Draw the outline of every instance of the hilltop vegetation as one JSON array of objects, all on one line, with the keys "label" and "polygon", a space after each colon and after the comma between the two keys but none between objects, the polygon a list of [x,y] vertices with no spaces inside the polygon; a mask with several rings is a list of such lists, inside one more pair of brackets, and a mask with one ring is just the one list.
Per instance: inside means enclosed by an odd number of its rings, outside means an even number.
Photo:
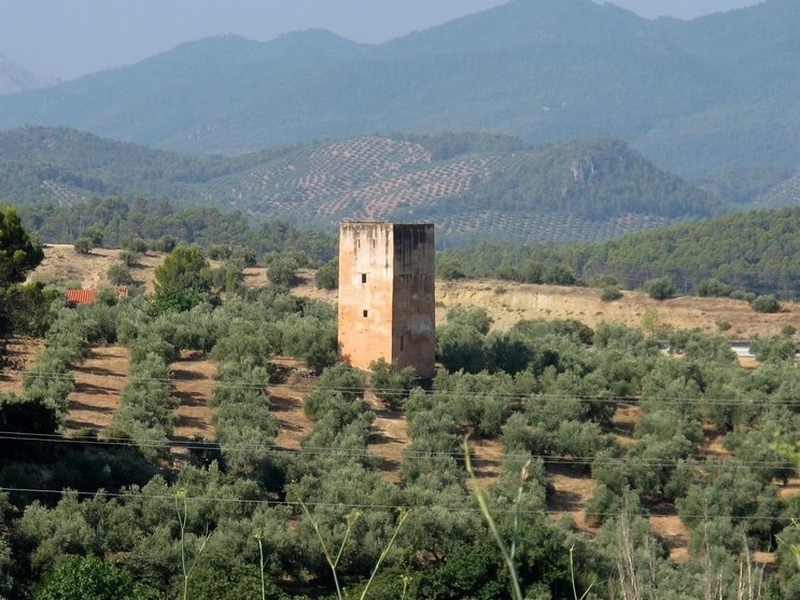
[{"label": "hilltop vegetation", "polygon": [[729,294],[734,290],[792,298],[800,297],[800,248],[797,241],[800,207],[730,215],[697,223],[689,223],[630,235],[599,243],[558,246],[543,244],[514,245],[507,242],[473,244],[444,252],[438,260],[440,272],[448,276],[486,277],[491,276],[533,283],[572,284],[576,281],[590,282],[607,281],[628,289],[641,288],[649,279],[664,278],[670,280],[679,294],[695,294],[710,282],[722,283]]}]

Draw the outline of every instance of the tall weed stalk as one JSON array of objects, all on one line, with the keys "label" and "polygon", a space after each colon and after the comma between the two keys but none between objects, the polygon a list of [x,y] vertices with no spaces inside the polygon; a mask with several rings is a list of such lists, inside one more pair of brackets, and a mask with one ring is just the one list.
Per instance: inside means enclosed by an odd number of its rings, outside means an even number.
[{"label": "tall weed stalk", "polygon": [[[323,538],[318,524],[303,501],[299,500],[300,505],[311,522],[321,546],[325,559],[331,570],[335,585],[338,599],[343,600],[344,596],[338,579],[337,568],[347,541],[354,525],[360,516],[360,512],[354,512],[349,514],[346,519],[347,523],[346,531],[335,558]],[[367,583],[360,596],[360,600],[364,600],[369,589],[380,566],[392,548],[401,529],[409,514],[409,510],[402,510],[394,533],[378,559]],[[405,587],[403,595],[405,596]]]},{"label": "tall weed stalk", "polygon": [[205,548],[212,534],[213,533],[207,533],[202,540],[200,547],[190,567],[187,569],[186,551],[185,536],[188,517],[188,509],[187,494],[185,488],[180,488],[175,495],[175,503],[177,516],[180,528],[180,538],[181,562],[183,577],[183,600],[187,600],[188,596],[188,584],[189,578]]},{"label": "tall weed stalk", "polygon": [[[530,475],[531,457],[525,464],[520,474],[520,479],[515,502],[515,512],[512,533],[511,545],[508,549],[491,514],[486,496],[479,483],[472,467],[468,440],[465,436],[463,447],[466,467],[474,495],[479,505],[482,514],[499,549],[510,574],[514,596],[518,600],[525,600],[523,594],[517,571],[515,559],[522,513],[522,502],[525,483]],[[579,598],[577,594],[574,572],[574,546],[569,551],[570,571],[574,600],[584,600],[594,585],[593,582]]]},{"label": "tall weed stalk", "polygon": [[514,596],[518,600],[525,600],[521,587],[515,563],[515,557],[521,510],[521,501],[524,484],[529,474],[530,458],[523,468],[520,477],[520,483],[516,500],[516,506],[511,548],[507,547],[491,514],[486,496],[477,479],[472,467],[468,442],[468,438],[465,438],[463,446],[465,458],[466,468],[475,497],[479,505],[482,514],[488,525],[492,535],[499,549],[510,574]]}]

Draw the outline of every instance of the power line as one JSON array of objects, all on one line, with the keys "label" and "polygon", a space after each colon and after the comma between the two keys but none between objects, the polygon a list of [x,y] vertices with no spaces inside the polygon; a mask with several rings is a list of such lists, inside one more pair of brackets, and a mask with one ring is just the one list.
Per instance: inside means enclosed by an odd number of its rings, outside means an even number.
[{"label": "power line", "polygon": [[[187,502],[195,501],[250,505],[287,506],[294,508],[302,508],[302,503],[308,507],[359,510],[409,511],[443,510],[454,512],[481,514],[480,508],[476,505],[470,507],[461,502],[455,504],[433,503],[404,504],[378,503],[323,502],[283,500],[254,499],[208,496],[188,496],[184,496]],[[102,497],[126,499],[176,500],[177,494],[148,494],[140,492],[110,492],[105,490],[91,491],[82,491],[70,489],[60,490],[52,490],[32,488],[0,487],[0,492],[52,495],[67,495],[72,494],[82,497]],[[770,517],[750,515],[733,516],[729,513],[680,514],[680,519],[697,519],[728,518],[734,521],[782,520],[789,521],[800,518],[800,516],[782,515],[778,517]],[[567,511],[544,509],[528,509],[522,508],[521,513],[530,515],[557,516],[579,511]],[[592,516],[611,518],[621,516],[621,512],[599,511],[591,511]],[[492,511],[516,512],[516,507],[510,504],[504,508],[500,506],[492,506]]]},{"label": "power line", "polygon": [[[67,444],[166,449],[178,448],[197,449],[207,449],[211,446],[223,446],[228,451],[259,450],[268,455],[279,456],[283,455],[298,456],[345,456],[349,458],[370,458],[381,459],[381,455],[370,451],[368,447],[361,449],[330,446],[318,446],[293,449],[267,444],[240,444],[228,445],[215,441],[211,442],[171,440],[165,443],[155,442],[138,443],[126,438],[63,437],[56,434],[18,434],[3,432],[0,436],[1,441],[22,441],[32,443],[60,443]],[[519,453],[504,454],[497,462],[502,462],[516,466],[524,464],[529,458],[542,461],[548,465],[578,466],[611,465],[624,463],[633,458],[638,465],[669,468],[680,464],[693,464],[701,468],[708,465],[694,457],[666,460],[619,456],[558,456],[543,454]],[[784,467],[792,463],[788,460],[734,460],[727,459],[718,463],[756,470],[766,470]],[[462,462],[465,458],[461,451],[448,452],[408,451],[409,445],[402,452],[404,459],[453,459],[457,462]],[[477,461],[495,462],[488,459],[481,459],[476,451]]]},{"label": "power line", "polygon": [[[679,405],[694,404],[701,406],[733,406],[762,407],[775,406],[800,407],[800,399],[774,401],[766,394],[757,399],[752,398],[713,398],[704,396],[693,398],[670,396],[590,395],[576,395],[541,393],[453,390],[424,390],[427,395],[431,396],[451,398],[493,398],[522,401],[527,400],[560,401],[574,401],[604,404],[640,404],[644,402],[654,402]],[[329,386],[265,383],[248,383],[246,379],[214,381],[216,387],[223,389],[263,391],[269,394],[269,387],[279,385],[292,391],[306,393],[317,390],[360,395],[371,388],[336,386]],[[109,377],[140,383],[169,384],[178,381],[197,381],[192,378],[172,377],[168,378],[128,376],[124,375],[107,375],[98,373],[98,376]],[[59,381],[74,381],[74,376],[70,373],[48,372],[25,374],[25,378]],[[379,393],[392,394],[408,394],[409,390],[398,388],[381,388]]]}]

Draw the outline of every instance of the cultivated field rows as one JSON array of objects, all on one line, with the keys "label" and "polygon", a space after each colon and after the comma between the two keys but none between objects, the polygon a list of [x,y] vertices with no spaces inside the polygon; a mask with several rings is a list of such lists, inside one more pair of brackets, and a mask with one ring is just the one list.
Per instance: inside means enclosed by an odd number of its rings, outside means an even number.
[{"label": "cultivated field rows", "polygon": [[[441,320],[449,307],[457,305],[486,307],[497,328],[506,329],[521,319],[577,319],[592,327],[603,321],[615,321],[634,326],[641,325],[645,313],[652,307],[662,322],[676,328],[699,327],[707,332],[715,332],[718,321],[728,320],[736,337],[746,338],[758,335],[777,335],[785,324],[798,321],[800,306],[785,302],[783,312],[772,315],[755,313],[745,303],[726,299],[677,298],[661,302],[652,301],[639,292],[626,292],[619,302],[601,303],[597,290],[479,280],[466,282],[437,282],[437,320]],[[119,404],[119,398],[126,381],[129,359],[127,350],[120,346],[93,347],[88,358],[74,370],[75,391],[70,395],[66,426],[68,435],[91,428],[102,438]],[[174,394],[180,399],[172,439],[178,447],[172,456],[177,464],[186,457],[179,445],[199,438],[212,441],[215,437],[209,400],[214,384],[215,364],[203,353],[184,352],[171,367]],[[314,384],[314,378],[303,375],[296,360],[275,358],[272,365],[282,376],[268,386],[272,409],[280,428],[273,446],[282,451],[298,451],[302,437],[313,427],[303,410],[303,399]],[[403,411],[390,411],[369,393],[365,398],[375,414],[368,451],[379,459],[382,476],[397,483],[403,448],[409,442]],[[90,255],[76,255],[71,247],[50,247],[36,277],[47,282],[50,272],[80,282],[87,288],[105,285],[105,271],[119,258],[116,250],[97,249]],[[591,477],[567,466],[548,465],[548,477],[553,490],[547,507],[554,518],[569,517],[578,527],[591,532],[582,512],[596,485]],[[673,506],[649,507],[651,528],[669,544],[673,561],[688,561],[688,533]],[[14,339],[9,347],[17,369],[0,382],[0,392],[22,392],[21,372],[34,364],[42,342]],[[499,476],[503,446],[498,439],[473,441],[476,472],[482,483],[488,485]],[[635,404],[619,404],[614,417],[614,432],[622,445],[634,445],[633,429],[641,414]],[[163,257],[150,253],[144,256],[138,277],[151,289],[152,269]],[[727,456],[720,438],[709,437],[701,449],[701,455]],[[245,284],[258,287],[266,284],[265,269],[248,269]],[[299,295],[315,295],[335,302],[335,294],[322,294],[307,283],[294,291]],[[800,481],[793,479],[780,489],[782,497],[800,496]],[[771,562],[775,557],[768,553],[754,557],[760,562]],[[313,273],[303,273],[308,282],[313,280]]]},{"label": "cultivated field rows", "polygon": [[[75,390],[70,396],[66,424],[66,435],[84,435],[93,431],[102,440],[117,408],[127,377],[129,354],[124,347],[113,345],[92,348],[88,358],[74,370]],[[199,439],[213,441],[215,437],[212,421],[213,411],[208,404],[214,384],[215,364],[203,353],[184,351],[171,368],[174,393],[181,401],[175,411],[177,421],[170,439],[176,443],[172,454],[175,468],[188,456],[183,445]],[[280,382],[268,385],[273,411],[281,428],[274,442],[275,451],[299,451],[302,437],[311,431],[313,424],[303,412],[303,397],[314,386],[314,378],[306,375],[295,360],[277,358],[274,364],[283,375]],[[389,481],[398,482],[403,447],[409,442],[403,412],[389,410],[369,392],[365,399],[375,414],[368,451],[380,459],[380,473]],[[548,475],[554,491],[548,503],[548,509],[555,520],[567,516],[579,527],[589,532],[593,531],[584,518],[583,509],[594,491],[595,483],[590,476],[563,465],[549,465]],[[651,516],[651,527],[670,544],[674,560],[688,559],[688,533],[673,507],[665,507]],[[473,444],[475,473],[482,485],[490,485],[500,474],[503,449],[500,439],[477,440]],[[632,443],[631,433],[638,416],[638,406],[621,405],[615,417],[620,441]],[[9,379],[0,382],[0,391],[21,391],[21,371],[13,371]],[[24,364],[29,367],[35,359],[36,347],[19,343],[14,346],[25,359]]]},{"label": "cultivated field rows", "polygon": [[[113,345],[92,348],[88,358],[74,370],[75,390],[70,396],[66,424],[66,435],[85,434],[92,430],[102,439],[119,404],[119,400],[126,381],[129,353],[124,347]],[[184,351],[172,367],[174,394],[182,401],[175,411],[178,418],[170,440],[178,443],[172,453],[177,465],[186,456],[180,445],[200,438],[211,442],[215,436],[212,421],[213,411],[208,404],[214,384],[215,364],[202,353]],[[303,412],[303,397],[313,386],[314,378],[303,375],[296,360],[277,358],[274,365],[285,374],[282,382],[268,385],[273,410],[281,429],[273,443],[277,451],[299,451],[301,438],[312,430],[313,424]],[[402,451],[408,441],[403,411],[390,411],[369,392],[365,399],[375,413],[368,451],[381,459],[381,474],[389,481],[398,482]],[[594,490],[595,484],[591,478],[567,467],[555,466],[548,469],[554,491],[548,507],[555,519],[568,514],[578,526],[590,532],[583,515],[583,508]],[[475,472],[483,485],[490,485],[501,473],[502,443],[497,439],[473,442]],[[675,514],[653,516],[652,523],[654,530],[676,546],[676,556],[680,556],[689,534]],[[12,348],[24,361],[18,365],[32,366],[40,346],[21,340]],[[636,417],[636,409],[623,405],[618,414],[620,422],[619,433],[623,439]],[[0,382],[0,391],[22,391],[22,371],[14,370],[9,379]]]}]

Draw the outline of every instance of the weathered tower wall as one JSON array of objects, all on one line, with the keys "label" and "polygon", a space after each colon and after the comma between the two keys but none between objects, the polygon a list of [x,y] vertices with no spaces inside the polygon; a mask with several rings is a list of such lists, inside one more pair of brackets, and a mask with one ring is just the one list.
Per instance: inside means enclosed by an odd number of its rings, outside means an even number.
[{"label": "weathered tower wall", "polygon": [[435,295],[434,291],[435,271],[434,228],[432,224],[394,225],[394,264],[392,342],[392,358],[401,367],[412,365],[420,377],[432,377],[434,373],[435,353]]},{"label": "weathered tower wall", "polygon": [[358,223],[341,223],[339,245],[338,337],[342,355],[355,367],[367,370],[371,361],[382,358],[401,367],[413,366],[420,377],[431,377],[434,372],[434,282],[435,268],[433,224]]}]

